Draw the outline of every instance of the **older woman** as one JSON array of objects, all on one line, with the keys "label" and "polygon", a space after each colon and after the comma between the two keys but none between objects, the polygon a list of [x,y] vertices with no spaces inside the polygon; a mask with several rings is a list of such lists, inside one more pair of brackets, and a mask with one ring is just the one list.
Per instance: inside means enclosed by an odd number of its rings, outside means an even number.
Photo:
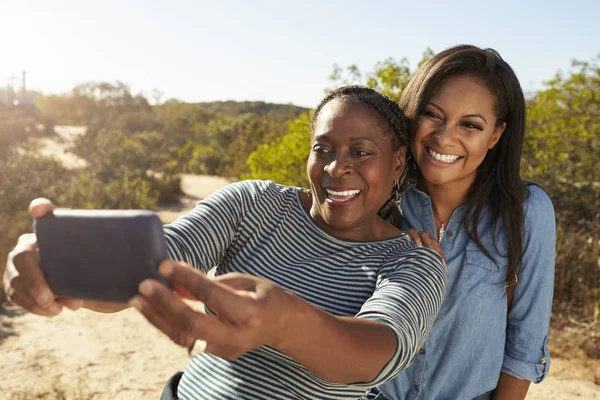
[{"label": "older woman", "polygon": [[[398,105],[375,91],[362,87],[346,87],[330,93],[315,110],[307,170],[311,190],[283,186],[265,181],[248,181],[232,184],[200,202],[193,211],[165,228],[170,257],[181,262],[163,262],[159,271],[172,282],[178,296],[156,281],[144,281],[140,286],[141,294],[130,301],[153,324],[180,345],[193,349],[194,356],[183,376],[171,379],[162,398],[199,399],[235,399],[246,398],[273,399],[357,399],[370,387],[389,381],[409,365],[421,347],[440,306],[445,284],[445,270],[441,256],[427,247],[417,247],[410,238],[387,220],[393,217],[397,199],[406,186],[405,157],[408,141],[405,118]],[[6,285],[14,301],[34,312],[49,314],[59,312],[61,299],[39,305],[37,295],[44,292],[53,298],[39,275],[39,266],[34,260],[35,242],[24,240],[8,260]],[[202,300],[209,309],[209,314],[197,313],[180,300],[180,296]],[[199,273],[216,265],[216,277],[212,282]],[[439,251],[436,241],[422,234],[425,244]],[[106,305],[83,302],[85,307],[106,311]],[[34,209],[34,216],[51,210],[50,204],[44,210]]]}]

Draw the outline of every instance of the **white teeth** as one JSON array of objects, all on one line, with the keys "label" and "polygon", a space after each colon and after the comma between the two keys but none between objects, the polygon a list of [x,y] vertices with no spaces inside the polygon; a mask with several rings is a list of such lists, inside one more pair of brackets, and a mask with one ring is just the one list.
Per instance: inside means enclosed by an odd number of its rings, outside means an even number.
[{"label": "white teeth", "polygon": [[428,147],[427,150],[430,156],[435,159],[446,163],[452,163],[456,161],[460,156],[456,155],[446,155],[435,152],[434,150]]},{"label": "white teeth", "polygon": [[337,196],[346,197],[355,195],[361,192],[359,191],[361,190],[356,190],[340,191],[340,192],[327,189],[326,190],[329,196]]}]

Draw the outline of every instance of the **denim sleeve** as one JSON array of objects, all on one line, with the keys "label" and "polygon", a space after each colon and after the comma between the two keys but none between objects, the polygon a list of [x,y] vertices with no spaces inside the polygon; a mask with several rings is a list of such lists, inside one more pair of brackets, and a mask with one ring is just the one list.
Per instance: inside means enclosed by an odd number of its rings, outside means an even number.
[{"label": "denim sleeve", "polygon": [[517,378],[539,383],[544,379],[548,372],[550,364],[550,357],[547,346],[554,281],[556,234],[554,210],[551,202],[547,195],[537,186],[529,186],[530,194],[525,206],[523,256],[518,282],[515,286],[511,309],[508,315],[508,326],[502,371]]}]

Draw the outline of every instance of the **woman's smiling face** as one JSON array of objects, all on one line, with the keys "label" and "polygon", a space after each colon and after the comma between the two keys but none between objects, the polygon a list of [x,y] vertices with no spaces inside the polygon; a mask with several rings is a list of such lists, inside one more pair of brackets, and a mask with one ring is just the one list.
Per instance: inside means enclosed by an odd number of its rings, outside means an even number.
[{"label": "woman's smiling face", "polygon": [[500,138],[505,128],[505,123],[498,126],[494,109],[496,101],[495,96],[476,79],[470,76],[455,76],[447,79],[426,104],[417,126],[411,145],[412,153],[423,177],[428,184],[438,185],[453,184],[453,190],[468,191],[476,176],[478,167],[483,161],[489,149],[493,148]]},{"label": "woman's smiling face", "polygon": [[315,123],[307,169],[313,196],[310,213],[314,220],[328,232],[342,238],[354,240],[370,240],[376,225],[384,221],[376,214],[389,197],[392,191],[393,184],[400,176],[404,166],[405,148],[397,146],[392,132],[385,132],[386,121],[369,107],[342,99],[333,99],[322,108]]}]

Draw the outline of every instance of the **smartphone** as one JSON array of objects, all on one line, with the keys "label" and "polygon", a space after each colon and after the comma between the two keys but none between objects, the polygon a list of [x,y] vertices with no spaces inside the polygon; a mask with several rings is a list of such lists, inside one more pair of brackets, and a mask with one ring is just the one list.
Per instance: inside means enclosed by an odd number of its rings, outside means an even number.
[{"label": "smartphone", "polygon": [[40,264],[51,289],[57,297],[81,299],[109,302],[125,303],[138,293],[138,285],[142,281],[151,277],[168,285],[168,281],[157,273],[159,263],[167,258],[167,249],[162,222],[154,212],[145,210],[85,210],[57,209],[53,213],[34,221],[34,231],[37,236]]}]

